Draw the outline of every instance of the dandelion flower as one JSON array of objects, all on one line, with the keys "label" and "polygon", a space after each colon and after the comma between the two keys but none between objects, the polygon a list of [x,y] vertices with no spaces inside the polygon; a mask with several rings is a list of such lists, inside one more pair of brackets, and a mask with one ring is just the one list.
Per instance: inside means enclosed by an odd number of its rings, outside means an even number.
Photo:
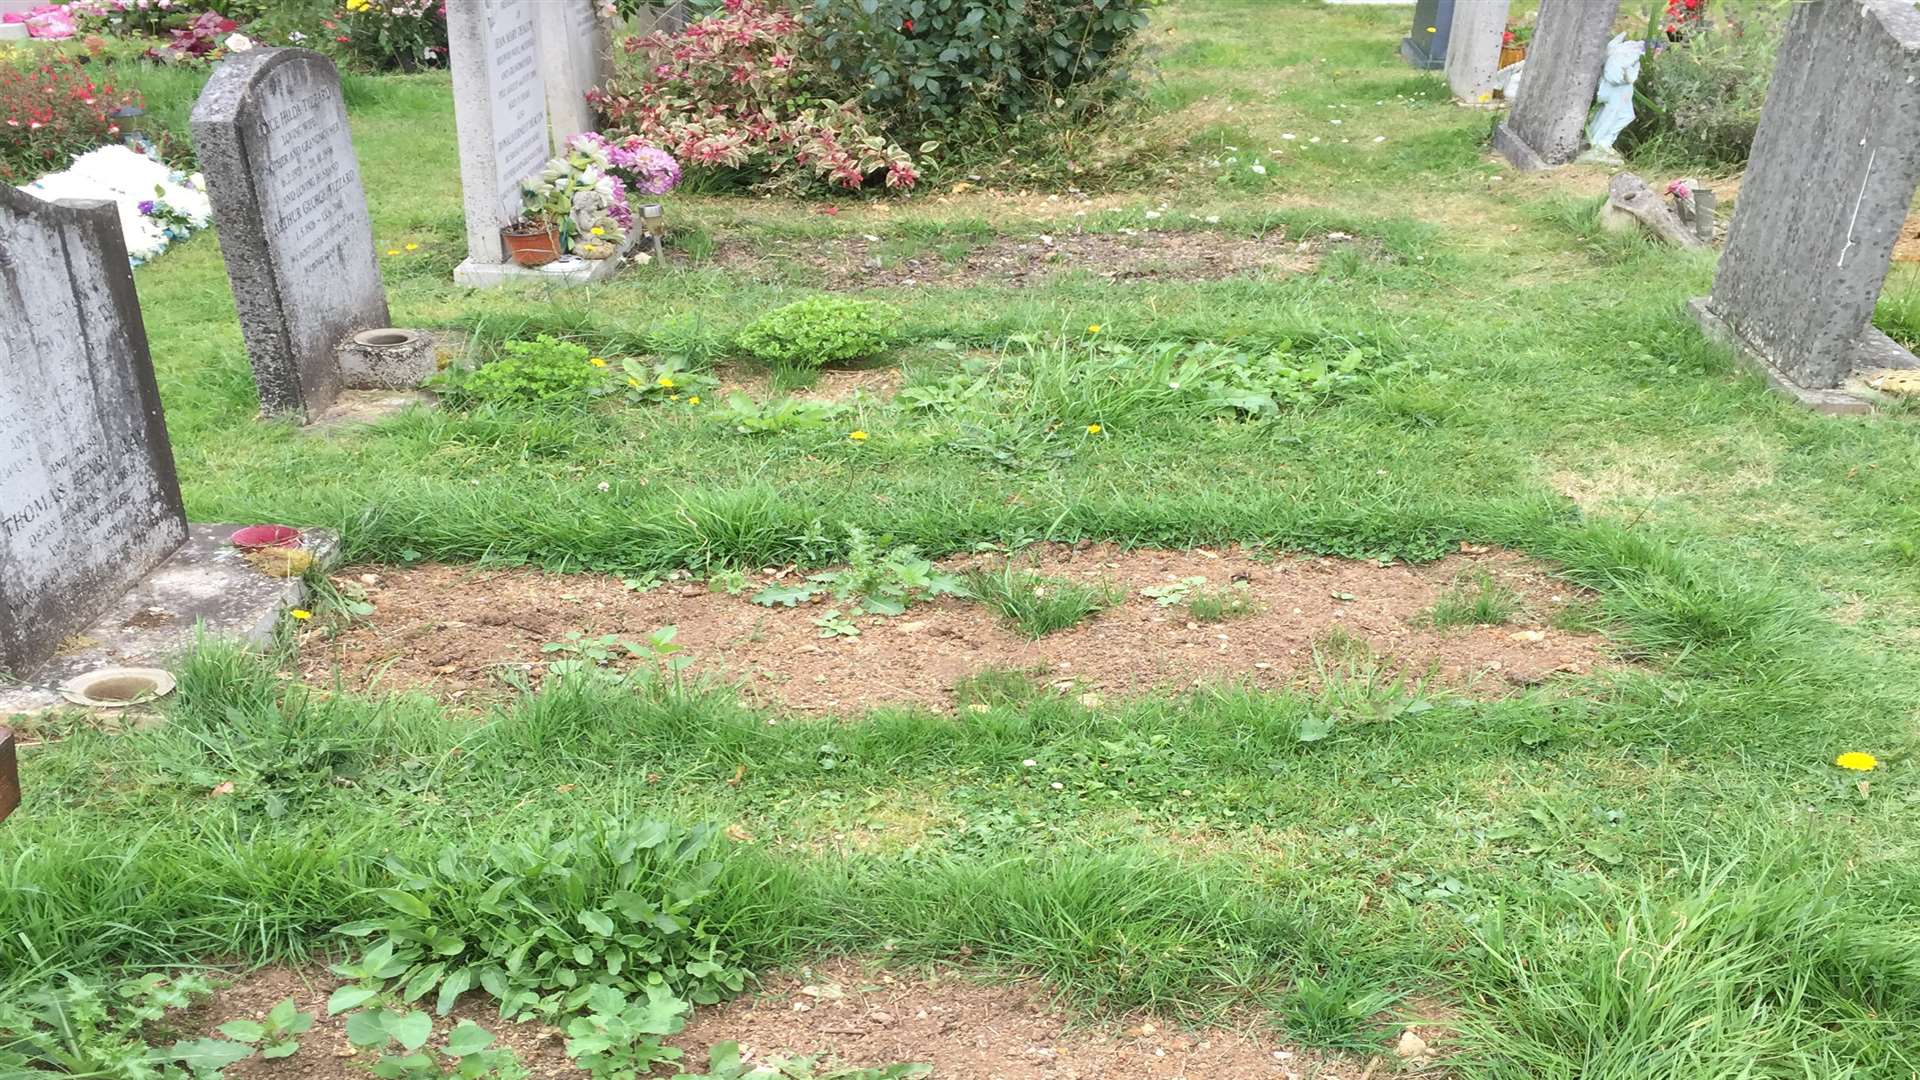
[{"label": "dandelion flower", "polygon": [[850,441],[859,442],[867,441],[869,437],[867,432],[863,430],[855,430],[850,433],[848,437]]},{"label": "dandelion flower", "polygon": [[1086,430],[1089,435],[1098,435],[1102,433],[1103,429],[1102,425],[1096,423],[1088,425]]},{"label": "dandelion flower", "polygon": [[1872,754],[1854,751],[1840,754],[1834,760],[1834,764],[1841,768],[1853,771],[1863,772],[1870,771],[1877,767],[1879,761]]},{"label": "dandelion flower", "polygon": [[1096,335],[1101,332],[1102,328],[1101,324],[1092,324],[1087,327],[1087,333]]},{"label": "dandelion flower", "polygon": [[687,400],[688,405],[698,405],[702,402],[700,396],[696,395],[692,395]]},{"label": "dandelion flower", "polygon": [[388,249],[385,255],[392,256],[398,256],[402,254],[401,250],[397,249]]},{"label": "dandelion flower", "polygon": [[289,611],[289,616],[298,621],[305,621],[311,619],[312,614],[309,610],[295,608]]},{"label": "dandelion flower", "polygon": [[589,359],[589,363],[596,368],[605,368],[608,362],[604,358],[598,357],[593,357]]},{"label": "dandelion flower", "polygon": [[404,249],[410,252],[418,250],[420,246],[417,242],[409,242],[404,245]]},{"label": "dandelion flower", "polygon": [[662,375],[656,381],[657,386],[670,389],[676,386],[675,382],[670,376]]}]

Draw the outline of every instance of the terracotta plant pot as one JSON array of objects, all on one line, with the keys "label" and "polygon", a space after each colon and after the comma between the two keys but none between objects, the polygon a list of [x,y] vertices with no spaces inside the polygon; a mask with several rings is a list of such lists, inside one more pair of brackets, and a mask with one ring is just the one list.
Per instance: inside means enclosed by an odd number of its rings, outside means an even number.
[{"label": "terracotta plant pot", "polygon": [[563,254],[558,229],[550,226],[543,229],[527,230],[502,229],[502,236],[509,258],[516,264],[529,267],[541,266],[554,261]]}]

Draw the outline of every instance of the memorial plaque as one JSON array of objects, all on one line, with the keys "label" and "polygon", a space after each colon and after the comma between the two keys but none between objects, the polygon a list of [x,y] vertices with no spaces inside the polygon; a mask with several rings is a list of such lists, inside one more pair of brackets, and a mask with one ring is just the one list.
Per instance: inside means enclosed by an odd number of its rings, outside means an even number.
[{"label": "memorial plaque", "polygon": [[104,201],[48,203],[0,184],[0,673],[22,679],[174,551],[186,539],[187,527],[143,323],[115,205]]},{"label": "memorial plaque", "polygon": [[333,350],[354,333],[390,322],[368,211],[336,69],[329,58],[301,49],[256,49],[239,55],[218,66],[193,110],[192,130],[207,180],[223,252],[264,413],[314,420],[331,404],[341,385]]},{"label": "memorial plaque", "polygon": [[529,0],[448,0],[447,11],[462,185],[470,262],[497,264],[506,261],[500,230],[521,214],[521,181],[540,171],[551,154],[546,96],[535,17],[558,20],[566,18]]}]

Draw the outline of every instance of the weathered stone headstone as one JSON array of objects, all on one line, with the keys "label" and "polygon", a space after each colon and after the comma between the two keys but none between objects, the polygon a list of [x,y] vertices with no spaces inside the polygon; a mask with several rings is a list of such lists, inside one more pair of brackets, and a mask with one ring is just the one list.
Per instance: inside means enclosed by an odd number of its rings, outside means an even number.
[{"label": "weathered stone headstone", "polygon": [[1425,70],[1441,69],[1445,63],[1456,0],[1417,0],[1410,34],[1402,40],[1401,55],[1414,67]]},{"label": "weathered stone headstone", "polygon": [[331,404],[341,385],[334,349],[356,331],[387,325],[389,316],[367,204],[351,139],[338,74],[331,59],[302,49],[256,49],[232,57],[217,67],[192,111],[191,128],[206,178],[228,273],[264,413],[313,421]]},{"label": "weathered stone headstone", "polygon": [[456,282],[479,283],[487,277],[486,269],[507,262],[500,230],[521,215],[521,181],[540,171],[550,155],[546,88],[542,75],[535,17],[549,17],[534,0],[447,0],[447,12],[456,119],[469,257],[455,273]]},{"label": "weathered stone headstone", "polygon": [[560,147],[572,135],[597,129],[594,113],[587,103],[587,92],[605,81],[610,37],[595,13],[595,0],[549,0],[541,9],[536,28],[539,59],[553,144]]},{"label": "weathered stone headstone", "polygon": [[1762,362],[1772,383],[1810,406],[1830,411],[1863,411],[1867,404],[1837,389],[1859,372],[1920,366],[1920,361],[1870,324],[1899,234],[1920,183],[1920,11],[1911,0],[1819,0],[1796,5],[1773,74],[1711,297],[1693,304],[1707,329],[1731,337],[1749,356]]},{"label": "weathered stone headstone", "polygon": [[115,205],[109,202],[47,202],[0,184],[0,674],[23,678],[175,550],[187,537],[187,526],[137,296]]},{"label": "weathered stone headstone", "polygon": [[1582,151],[1586,124],[1602,74],[1620,0],[1541,0],[1538,22],[1521,77],[1517,100],[1506,120],[1495,129],[1493,144],[1515,167],[1538,170],[1569,163]]},{"label": "weathered stone headstone", "polygon": [[0,727],[0,821],[4,821],[21,803],[22,797],[13,732],[5,727]]},{"label": "weathered stone headstone", "polygon": [[1457,100],[1471,104],[1484,104],[1491,101],[1503,38],[1509,14],[1510,0],[1455,0],[1445,56],[1445,71],[1449,86]]}]

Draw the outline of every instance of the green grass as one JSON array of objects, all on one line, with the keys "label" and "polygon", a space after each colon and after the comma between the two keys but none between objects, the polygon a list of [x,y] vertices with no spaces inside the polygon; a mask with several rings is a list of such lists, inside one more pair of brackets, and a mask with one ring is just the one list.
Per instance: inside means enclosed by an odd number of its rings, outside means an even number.
[{"label": "green grass", "polygon": [[1243,586],[1230,586],[1220,589],[1198,588],[1187,599],[1187,609],[1190,617],[1199,622],[1213,623],[1248,617],[1256,613],[1257,605],[1252,597],[1251,590]]},{"label": "green grass", "polygon": [[1518,609],[1519,599],[1511,588],[1495,580],[1485,570],[1473,575],[1471,582],[1457,583],[1439,598],[1427,614],[1427,622],[1435,628],[1484,625],[1501,625],[1509,622]]},{"label": "green grass", "polygon": [[[724,361],[741,327],[821,284],[801,265],[760,281],[697,258],[715,245],[873,234],[892,258],[1073,230],[1219,230],[1319,245],[1313,269],[1259,280],[1109,282],[1096,275],[876,290],[899,310],[901,398],[853,400],[828,423],[748,435],[686,403],[412,412],[365,430],[314,434],[260,420],[215,237],[195,238],[135,272],[191,517],[340,527],[351,560],[523,564],[635,576],[845,562],[851,526],[930,554],[1007,551],[983,589],[1032,610],[1029,633],[1074,623],[1108,599],[1084,583],[1036,597],[1017,550],[1036,541],[1212,546],[1427,562],[1469,543],[1510,546],[1552,565],[1574,590],[1553,625],[1605,633],[1621,663],[1610,672],[1476,701],[1395,673],[1356,634],[1324,639],[1302,668],[1314,687],[1256,694],[1227,684],[1090,706],[1026,671],[981,671],[955,687],[953,715],[898,708],[830,719],[762,714],[717,687],[566,682],[479,710],[291,684],[277,665],[210,648],[194,658],[159,727],[113,733],[73,717],[24,727],[28,803],[0,832],[0,996],[30,991],[55,972],[306,960],[339,949],[333,927],[376,914],[393,871],[462,846],[636,818],[736,824],[757,840],[724,846],[709,920],[750,966],[856,951],[1030,975],[1089,1013],[1139,1006],[1204,1018],[1267,1009],[1288,1038],[1371,1052],[1428,1009],[1453,1017],[1451,1068],[1472,1077],[1908,1076],[1916,1065],[1903,1033],[1920,1021],[1920,889],[1910,774],[1920,635],[1919,447],[1906,414],[1839,420],[1796,411],[1701,338],[1680,305],[1710,287],[1712,263],[1592,229],[1602,173],[1518,176],[1482,158],[1487,116],[1447,104],[1442,83],[1393,59],[1405,9],[1180,0],[1157,14],[1166,45],[1152,140],[1112,148],[1169,179],[1088,202],[976,192],[838,204],[675,195],[667,211],[690,264],[633,271],[594,291],[454,288],[463,241],[446,77],[348,80],[352,120],[381,249],[420,247],[381,261],[398,324],[456,329],[486,358],[510,340],[551,332],[604,355]],[[1206,343],[1307,368],[1360,354],[1362,377],[1252,415],[1207,398],[1181,367]],[[1467,580],[1434,621],[1496,622],[1511,598]],[[1231,145],[1274,162],[1258,188],[1219,165]],[[1911,282],[1896,270],[1879,321],[1902,337]],[[1840,775],[1829,762],[1848,749],[1878,754],[1875,773]],[[183,109],[192,80],[168,73],[149,96]]]},{"label": "green grass", "polygon": [[1069,628],[1124,598],[1114,587],[1063,580],[1018,567],[1010,560],[999,569],[978,568],[969,571],[961,578],[967,593],[987,606],[1004,622],[1034,639]]}]

